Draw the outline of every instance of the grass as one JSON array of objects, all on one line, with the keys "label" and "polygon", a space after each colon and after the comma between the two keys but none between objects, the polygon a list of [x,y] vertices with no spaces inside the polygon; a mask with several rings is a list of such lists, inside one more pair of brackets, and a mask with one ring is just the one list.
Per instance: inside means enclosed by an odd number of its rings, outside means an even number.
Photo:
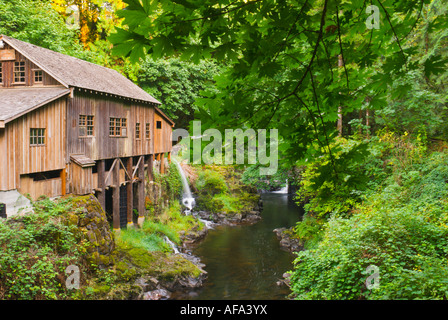
[{"label": "grass", "polygon": [[192,216],[186,216],[181,213],[181,207],[179,203],[175,202],[170,207],[165,209],[160,215],[153,217],[148,217],[143,224],[141,229],[126,229],[121,231],[117,238],[117,240],[129,245],[147,250],[152,252],[156,251],[169,252],[172,248],[165,242],[165,237],[167,237],[176,244],[180,244],[181,240],[180,236],[181,232],[188,232],[194,229],[198,229],[200,230],[204,227],[202,222],[198,221]]}]

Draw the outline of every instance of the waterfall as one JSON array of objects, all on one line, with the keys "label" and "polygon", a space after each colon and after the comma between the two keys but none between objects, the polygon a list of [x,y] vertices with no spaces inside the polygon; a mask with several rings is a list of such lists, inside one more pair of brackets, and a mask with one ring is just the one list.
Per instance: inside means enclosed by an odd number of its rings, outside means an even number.
[{"label": "waterfall", "polygon": [[165,242],[169,244],[173,250],[175,254],[181,253],[180,252],[175,244],[166,236],[165,237]]},{"label": "waterfall", "polygon": [[280,190],[274,191],[273,192],[273,193],[288,194],[289,190],[288,189],[288,180],[287,178],[285,187],[281,188]]},{"label": "waterfall", "polygon": [[181,177],[183,188],[182,204],[186,206],[188,210],[186,210],[186,214],[188,215],[191,211],[195,205],[195,200],[192,194],[188,181],[182,168],[179,162],[174,160],[175,164],[177,165],[179,173]]}]

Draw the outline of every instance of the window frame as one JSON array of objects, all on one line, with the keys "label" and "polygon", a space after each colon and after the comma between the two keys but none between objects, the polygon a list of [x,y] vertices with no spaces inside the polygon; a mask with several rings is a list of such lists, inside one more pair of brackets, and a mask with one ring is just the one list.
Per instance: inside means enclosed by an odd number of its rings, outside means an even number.
[{"label": "window frame", "polygon": [[[78,121],[78,136],[81,138],[89,138],[94,136],[95,132],[94,119],[94,115],[89,115],[79,114]],[[82,128],[84,130],[84,134],[81,133]]]},{"label": "window frame", "polygon": [[152,139],[151,138],[150,124],[148,121],[145,125],[145,138],[148,140]]},{"label": "window frame", "polygon": [[158,130],[162,129],[162,121],[157,120],[156,123],[156,129],[160,129]]},{"label": "window frame", "polygon": [[[13,84],[26,84],[26,62],[24,61],[14,61],[13,70]],[[16,81],[17,77],[15,76],[19,73],[24,75],[19,77],[21,80],[23,77],[23,81]],[[16,67],[21,68],[23,67],[23,70],[19,69],[21,70],[17,71]],[[17,65],[18,64],[20,65]]]},{"label": "window frame", "polygon": [[138,121],[135,125],[135,139],[137,140],[141,140],[141,129],[140,124]]},{"label": "window frame", "polygon": [[109,137],[127,137],[127,132],[128,134],[127,127],[127,118],[110,117],[109,120]]},{"label": "window frame", "polygon": [[46,128],[30,128],[30,134],[29,139],[30,147],[39,147],[46,146]]},{"label": "window frame", "polygon": [[[44,74],[42,69],[33,69],[33,83],[36,84],[43,84],[43,82]],[[40,80],[36,80],[36,76],[38,78],[40,78]],[[40,73],[40,75],[37,75],[37,73]]]},{"label": "window frame", "polygon": [[4,63],[0,62],[0,84],[3,84],[3,64]]}]

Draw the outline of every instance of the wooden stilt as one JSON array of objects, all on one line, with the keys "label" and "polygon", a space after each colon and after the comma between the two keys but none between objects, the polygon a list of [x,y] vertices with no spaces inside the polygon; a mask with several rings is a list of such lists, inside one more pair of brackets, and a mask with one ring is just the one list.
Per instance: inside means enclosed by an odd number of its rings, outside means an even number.
[{"label": "wooden stilt", "polygon": [[144,165],[144,161],[139,161],[139,165],[138,169],[137,174],[139,180],[138,185],[138,196],[137,194],[138,200],[138,211],[139,215],[138,222],[139,226],[142,226],[144,220],[145,214],[145,180]]},{"label": "wooden stilt", "polygon": [[114,231],[119,231],[120,229],[120,189],[119,172],[120,166],[116,164],[113,168],[113,227]]},{"label": "wooden stilt", "polygon": [[164,162],[165,157],[164,159],[165,154],[163,152],[160,156],[160,173],[163,174],[165,173],[165,162],[164,164],[165,160]]},{"label": "wooden stilt", "polygon": [[[133,227],[133,187],[132,178],[131,181],[127,183],[126,187],[127,191],[127,227]],[[132,174],[133,161],[133,157],[128,157],[126,165],[126,169],[128,173]],[[126,180],[130,179],[131,178],[127,177]]]},{"label": "wooden stilt", "polygon": [[147,161],[147,172],[149,182],[154,180],[153,169],[153,155],[149,155]]},{"label": "wooden stilt", "polygon": [[98,187],[100,190],[98,194],[98,199],[100,204],[104,211],[106,208],[106,204],[105,206],[106,200],[105,179],[105,161],[103,160],[98,160],[98,166],[97,170],[98,180]]},{"label": "wooden stilt", "polygon": [[60,176],[62,184],[61,189],[61,195],[64,196],[66,195],[66,168],[63,168],[61,171]]}]

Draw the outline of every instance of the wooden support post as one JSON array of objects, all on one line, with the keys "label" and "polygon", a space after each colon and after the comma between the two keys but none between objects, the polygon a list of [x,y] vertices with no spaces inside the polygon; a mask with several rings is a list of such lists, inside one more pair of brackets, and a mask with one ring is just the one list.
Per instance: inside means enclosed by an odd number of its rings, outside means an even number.
[{"label": "wooden support post", "polygon": [[116,232],[120,231],[120,190],[119,171],[120,167],[121,166],[117,165],[113,167],[113,199],[113,228]]},{"label": "wooden support post", "polygon": [[168,163],[171,164],[171,152],[168,152]]},{"label": "wooden support post", "polygon": [[144,161],[139,161],[139,165],[138,169],[137,174],[139,180],[138,185],[138,200],[138,211],[139,215],[138,220],[138,225],[141,227],[144,221],[145,215],[145,180],[144,165]]},{"label": "wooden support post", "polygon": [[63,168],[61,171],[60,176],[62,184],[61,187],[61,195],[64,196],[66,195],[66,168]]},{"label": "wooden support post", "polygon": [[149,156],[147,160],[147,173],[149,181],[153,181],[154,180],[153,169],[153,155],[149,155]]},{"label": "wooden support post", "polygon": [[164,159],[165,154],[163,152],[160,157],[160,173],[163,174],[165,173],[165,162],[164,164],[165,157]]},{"label": "wooden support post", "polygon": [[103,210],[106,210],[106,204],[105,175],[105,161],[103,160],[98,160],[97,177],[98,175],[98,188],[102,191],[99,191],[98,195],[98,199],[101,206]]},{"label": "wooden support post", "polygon": [[[127,191],[127,227],[133,227],[133,187],[132,178],[131,181],[127,183],[126,187]],[[132,173],[133,161],[133,157],[129,157],[127,160],[126,167],[127,172]],[[128,180],[129,178],[125,179]]]}]

